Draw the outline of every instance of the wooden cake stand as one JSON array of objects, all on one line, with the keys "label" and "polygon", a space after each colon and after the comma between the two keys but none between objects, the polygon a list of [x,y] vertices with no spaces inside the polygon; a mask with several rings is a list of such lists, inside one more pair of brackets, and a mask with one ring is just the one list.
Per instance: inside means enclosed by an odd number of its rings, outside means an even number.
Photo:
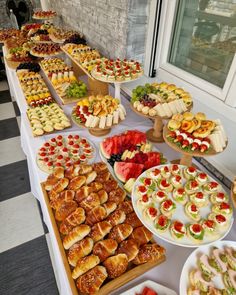
[{"label": "wooden cake stand", "polygon": [[[179,147],[174,143],[170,142],[167,137],[167,135],[170,133],[166,125],[163,130],[163,137],[167,145],[168,145],[173,149],[181,154],[182,154],[182,156],[180,160],[173,160],[172,163],[177,163],[181,165],[190,166],[192,165],[192,158],[196,156],[197,157],[201,157],[214,156],[220,153],[220,152],[216,153],[213,149],[209,149],[209,151],[205,153],[203,153],[196,151],[185,151]],[[227,146],[228,141],[226,144],[226,146],[224,149],[227,147]]]}]

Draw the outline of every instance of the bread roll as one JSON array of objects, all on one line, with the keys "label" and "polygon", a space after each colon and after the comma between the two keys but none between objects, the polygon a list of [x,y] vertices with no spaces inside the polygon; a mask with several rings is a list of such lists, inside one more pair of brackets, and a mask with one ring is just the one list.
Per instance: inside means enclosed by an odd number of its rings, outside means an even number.
[{"label": "bread roll", "polygon": [[93,250],[93,254],[97,255],[99,257],[100,261],[103,261],[110,256],[115,254],[115,252],[118,246],[118,244],[115,240],[111,239],[107,239],[100,241],[95,244]]},{"label": "bread roll", "polygon": [[54,185],[58,183],[60,179],[56,177],[52,174],[51,175],[50,174],[44,184],[44,187],[46,191],[51,191]]},{"label": "bread roll", "polygon": [[85,221],[85,212],[83,208],[79,207],[73,212],[61,223],[60,228],[60,232],[65,235],[69,234],[69,233],[75,226],[79,225]]},{"label": "bread roll", "polygon": [[53,176],[55,176],[55,177],[60,179],[64,178],[64,173],[65,171],[63,167],[55,167],[53,171]]},{"label": "bread roll", "polygon": [[86,222],[88,225],[92,225],[105,219],[107,215],[107,212],[105,208],[101,206],[97,206],[99,207],[96,207],[89,211],[89,213],[86,218]]},{"label": "bread roll", "polygon": [[120,209],[126,213],[124,214],[128,214],[133,212],[133,208],[132,203],[131,201],[125,201],[123,202],[118,205],[118,209]]},{"label": "bread roll", "polygon": [[113,202],[105,202],[107,203],[103,204],[103,206],[106,210],[107,216],[109,215],[116,210],[117,206],[117,204]]},{"label": "bread roll", "polygon": [[97,172],[98,173],[100,173],[108,170],[107,165],[103,162],[97,162],[99,163],[94,163],[93,166],[93,170]]},{"label": "bread roll", "polygon": [[128,266],[128,259],[126,255],[127,254],[119,254],[114,256],[113,256],[106,259],[103,263],[106,268],[108,275],[110,278],[114,278],[118,277],[123,274],[126,270]]},{"label": "bread roll", "polygon": [[76,267],[73,269],[72,276],[73,279],[76,279],[88,271],[93,268],[97,265],[99,264],[100,260],[98,256],[92,254],[92,255],[84,257],[77,261]]},{"label": "bread roll", "polygon": [[80,175],[84,175],[89,173],[92,172],[93,168],[93,166],[92,165],[82,164],[81,163],[79,173]]},{"label": "bread roll", "polygon": [[129,235],[130,236],[133,230],[132,226],[131,226],[128,224],[122,223],[124,224],[120,224],[112,228],[111,232],[109,234],[109,238],[116,240],[119,243],[126,239]]},{"label": "bread roll", "polygon": [[70,181],[70,183],[68,187],[69,189],[77,191],[75,190],[77,190],[84,185],[86,181],[86,177],[84,176],[78,176],[74,178]]},{"label": "bread roll", "polygon": [[48,192],[48,196],[50,200],[52,200],[56,199],[59,195],[60,194],[56,192],[52,190]]},{"label": "bread roll", "polygon": [[89,187],[92,193],[93,192],[97,192],[102,189],[103,189],[103,184],[99,182],[93,181],[95,182],[92,182],[89,186]]},{"label": "bread roll", "polygon": [[52,188],[52,189],[54,192],[59,193],[63,191],[68,185],[69,184],[69,180],[67,178],[63,178],[59,180]]},{"label": "bread roll", "polygon": [[126,218],[124,222],[131,225],[134,228],[139,227],[143,225],[142,223],[137,216],[135,212],[133,212],[131,213],[127,215],[126,214]]},{"label": "bread roll", "polygon": [[76,165],[68,167],[65,171],[65,177],[71,180],[72,179],[76,177],[77,176],[79,176],[80,167],[79,165]]},{"label": "bread roll", "polygon": [[99,190],[101,191],[97,191],[99,192],[97,193],[99,197],[100,203],[101,204],[106,203],[108,199],[108,195],[106,191],[104,190]]},{"label": "bread roll", "polygon": [[78,204],[83,208],[84,208],[85,211],[88,212],[94,208],[100,205],[100,201],[99,197],[97,193],[91,193],[88,197]]},{"label": "bread roll", "polygon": [[118,188],[109,192],[108,200],[111,202],[116,202],[114,203],[119,204],[123,202],[126,196],[125,190],[124,192],[119,186]]},{"label": "bread roll", "polygon": [[126,254],[128,258],[128,261],[132,261],[137,255],[139,251],[138,245],[137,244],[134,239],[129,239],[120,243],[117,253],[119,254],[122,253]]},{"label": "bread roll", "polygon": [[138,246],[148,243],[151,239],[153,235],[152,234],[145,226],[143,226],[135,228],[130,236],[130,238],[134,239],[137,242]]},{"label": "bread roll", "polygon": [[110,231],[112,227],[109,222],[105,221],[102,221],[97,223],[93,226],[89,235],[93,240],[95,242],[96,242],[104,238]]},{"label": "bread roll", "polygon": [[194,114],[190,112],[187,112],[183,113],[183,116],[184,120],[192,120],[194,118]]},{"label": "bread roll", "polygon": [[76,284],[81,293],[92,294],[97,293],[103,283],[107,277],[108,276],[107,273],[106,268],[102,266],[96,266],[83,275],[79,277]]},{"label": "bread roll", "polygon": [[165,249],[162,247],[156,244],[145,244],[140,247],[139,252],[135,258],[132,262],[137,265],[142,264],[148,262],[153,262],[160,259],[165,253]]},{"label": "bread roll", "polygon": [[86,177],[86,183],[87,185],[94,181],[96,179],[97,175],[98,174],[94,171],[92,171],[85,175]]},{"label": "bread roll", "polygon": [[59,194],[57,198],[54,198],[54,199],[50,201],[50,205],[53,209],[58,210],[61,205],[65,202],[73,201],[75,194],[75,192],[71,190],[65,190],[63,191]]},{"label": "bread roll", "polygon": [[87,186],[84,186],[82,187],[76,191],[75,198],[75,200],[79,203],[81,202],[92,193],[92,189],[91,188]]},{"label": "bread roll", "polygon": [[109,193],[113,190],[117,189],[118,188],[118,184],[117,181],[116,181],[113,179],[109,179],[109,180],[103,183],[104,190],[108,193]]},{"label": "bread roll", "polygon": [[205,113],[199,112],[195,114],[195,118],[202,121],[202,120],[206,120],[206,116]]},{"label": "bread roll", "polygon": [[92,239],[89,237],[87,237],[76,243],[69,249],[68,254],[68,261],[70,265],[75,266],[78,260],[90,254],[93,248],[94,243]]},{"label": "bread roll", "polygon": [[106,219],[112,226],[113,227],[124,222],[126,218],[126,216],[124,212],[122,210],[118,209],[113,212],[113,213],[109,215],[107,219]]},{"label": "bread roll", "polygon": [[65,249],[69,249],[72,245],[81,240],[86,236],[88,235],[91,229],[90,226],[89,226],[85,224],[82,224],[74,228],[73,229],[68,235],[67,234],[63,240],[63,245]]},{"label": "bread roll", "polygon": [[104,182],[105,180],[105,182],[109,180],[110,176],[111,175],[109,171],[107,171],[97,174],[97,176],[95,180],[95,181],[100,182]]},{"label": "bread roll", "polygon": [[62,221],[74,211],[78,206],[76,202],[74,201],[70,201],[68,202],[63,202],[56,212],[55,213],[55,219],[58,221]]},{"label": "bread roll", "polygon": [[168,122],[168,126],[167,124],[169,130],[172,130],[170,131],[176,130],[180,128],[181,124],[179,121],[172,119]]}]

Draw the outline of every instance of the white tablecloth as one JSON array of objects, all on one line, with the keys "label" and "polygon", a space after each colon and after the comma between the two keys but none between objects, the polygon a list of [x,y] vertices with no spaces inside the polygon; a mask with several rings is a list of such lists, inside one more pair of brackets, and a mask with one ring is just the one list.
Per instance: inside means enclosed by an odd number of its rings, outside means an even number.
[{"label": "white tablecloth", "polygon": [[[47,174],[38,169],[35,159],[36,157],[37,151],[46,140],[55,135],[48,135],[35,138],[32,134],[26,114],[27,106],[15,72],[7,67],[7,75],[12,95],[14,95],[21,112],[21,142],[23,150],[27,157],[28,166],[30,178],[31,190],[34,195],[40,202],[43,214],[43,217],[49,231],[56,265],[56,270],[59,280],[59,288],[60,294],[66,295],[70,295],[71,293],[61,257],[45,203],[44,203],[40,185],[46,178]],[[182,268],[187,258],[193,249],[176,246],[167,243],[159,239],[158,242],[165,247],[167,251],[166,255],[167,259],[164,263],[156,267],[112,293],[112,294],[117,295],[137,284],[145,280],[150,279],[166,286],[174,290],[178,293],[180,276]],[[127,111],[127,117],[121,124],[112,129],[111,133],[108,135],[116,134],[128,129],[136,129],[142,131],[148,130],[152,125],[151,121],[137,115],[130,109],[128,101],[122,98],[122,102],[125,106]],[[95,146],[98,147],[99,142],[104,138],[100,137],[94,137],[85,129],[80,128],[74,124],[73,124],[72,128],[64,132],[60,132],[60,134],[76,133],[84,136],[94,143]],[[157,145],[157,148],[170,160],[177,158],[178,154],[172,150],[164,143]],[[231,231],[225,239],[232,240],[236,240],[236,229],[234,225]],[[70,117],[71,111],[73,104],[71,105],[63,106],[65,113]],[[97,149],[97,153],[96,160],[101,160]],[[55,98],[57,98],[56,93],[51,89],[50,89]]]}]

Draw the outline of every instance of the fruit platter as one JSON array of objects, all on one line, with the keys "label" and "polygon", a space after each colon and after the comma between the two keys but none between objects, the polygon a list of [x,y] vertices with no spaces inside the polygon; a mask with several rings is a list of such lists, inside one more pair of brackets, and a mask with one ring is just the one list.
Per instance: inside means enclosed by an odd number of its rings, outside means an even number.
[{"label": "fruit platter", "polygon": [[116,99],[109,95],[98,95],[96,96],[90,96],[78,102],[76,106],[73,108],[72,115],[72,119],[77,125],[82,126],[88,128],[90,133],[95,136],[102,136],[108,134],[115,125],[119,124],[119,122],[124,120],[126,115],[126,111],[123,105]]},{"label": "fruit platter", "polygon": [[233,209],[229,202],[229,197],[220,184],[204,172],[199,171],[195,167],[174,164],[170,165],[162,165],[151,168],[138,177],[133,188],[132,195],[132,201],[136,214],[145,226],[155,235],[170,243],[185,247],[195,247],[208,244],[223,238],[229,231],[233,223]]},{"label": "fruit platter", "polygon": [[[53,28],[55,29],[51,30],[50,35],[49,35],[51,40],[56,43],[60,43],[63,44],[66,40],[70,38],[76,34],[79,34],[80,38],[84,37],[80,34],[74,31],[70,30],[66,30],[59,28]],[[72,41],[71,43],[73,43]]]},{"label": "fruit platter", "polygon": [[67,168],[57,167],[42,185],[43,194],[58,246],[64,265],[68,281],[73,294],[96,294],[107,295],[131,280],[138,277],[165,260],[166,249],[152,239],[153,235],[139,221],[133,209],[131,202],[126,199],[126,194],[118,185],[109,172],[105,163],[95,163],[90,165],[77,165]]},{"label": "fruit platter", "polygon": [[100,154],[103,160],[103,161],[107,163],[114,176],[118,179],[123,186],[127,193],[131,193],[134,184],[136,180],[142,172],[154,166],[162,164],[166,162],[166,160],[161,153],[155,150],[150,142],[148,142],[147,138],[145,133],[135,130],[128,130],[126,132],[106,138],[100,143]]},{"label": "fruit platter", "polygon": [[49,57],[61,54],[61,50],[59,45],[54,43],[40,43],[36,45],[30,50],[30,54],[37,57]]},{"label": "fruit platter", "polygon": [[76,79],[73,69],[66,64],[63,59],[57,58],[51,58],[47,59],[44,59],[40,64],[43,71],[48,78],[53,88],[54,88],[63,104],[66,104],[76,102],[83,97],[85,97],[87,93],[87,87],[85,83]]},{"label": "fruit platter", "polygon": [[201,247],[192,252],[186,261],[182,270],[180,281],[180,285],[179,294],[182,295],[208,294],[231,295],[236,294],[236,283],[235,279],[236,275],[236,241],[219,241],[209,245]]},{"label": "fruit platter", "polygon": [[12,28],[10,29],[0,29],[0,42],[3,43],[7,40],[12,37],[15,37],[21,33],[20,30]]},{"label": "fruit platter", "polygon": [[154,128],[147,131],[147,135],[149,140],[155,142],[162,142],[164,141],[162,133],[163,129],[163,119],[169,119],[173,115],[177,113],[182,113],[186,111],[191,109],[193,104],[192,99],[189,93],[180,88],[173,84],[169,84],[165,82],[160,83],[146,84],[143,86],[138,86],[132,91],[131,106],[132,110],[136,113],[144,117],[154,120]]},{"label": "fruit platter", "polygon": [[29,120],[31,126],[32,132],[34,136],[39,136],[50,133],[67,128],[71,127],[71,125],[70,121],[62,110],[57,103],[51,103],[50,105],[46,105],[40,106],[33,108],[27,110],[27,116]]},{"label": "fruit platter", "polygon": [[33,19],[42,20],[46,20],[51,19],[55,17],[56,17],[57,13],[54,11],[50,10],[46,11],[39,10],[34,12],[32,17]]},{"label": "fruit platter", "polygon": [[226,148],[227,144],[227,138],[226,133],[222,124],[220,120],[209,120],[204,113],[198,113],[194,114],[190,112],[186,112],[182,114],[175,114],[164,129],[163,135],[165,140],[167,144],[177,151],[183,154],[181,161],[181,164],[190,165],[192,161],[192,156],[199,156],[201,157],[215,155],[222,152]]},{"label": "fruit platter", "polygon": [[68,168],[75,164],[85,163],[84,164],[93,162],[96,156],[96,149],[92,143],[88,139],[77,134],[67,134],[65,135],[58,135],[54,137],[50,137],[40,148],[38,151],[36,160],[39,168],[46,173],[51,173],[57,167],[61,167]]}]

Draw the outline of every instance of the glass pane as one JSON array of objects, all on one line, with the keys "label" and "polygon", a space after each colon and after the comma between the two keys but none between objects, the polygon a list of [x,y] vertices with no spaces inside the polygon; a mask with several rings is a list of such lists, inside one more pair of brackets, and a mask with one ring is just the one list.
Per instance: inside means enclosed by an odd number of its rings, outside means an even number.
[{"label": "glass pane", "polygon": [[222,88],[224,84],[229,71],[236,48],[236,0],[223,0],[219,1],[203,0],[179,0],[173,32],[172,42],[169,54],[169,62],[174,65]]}]

